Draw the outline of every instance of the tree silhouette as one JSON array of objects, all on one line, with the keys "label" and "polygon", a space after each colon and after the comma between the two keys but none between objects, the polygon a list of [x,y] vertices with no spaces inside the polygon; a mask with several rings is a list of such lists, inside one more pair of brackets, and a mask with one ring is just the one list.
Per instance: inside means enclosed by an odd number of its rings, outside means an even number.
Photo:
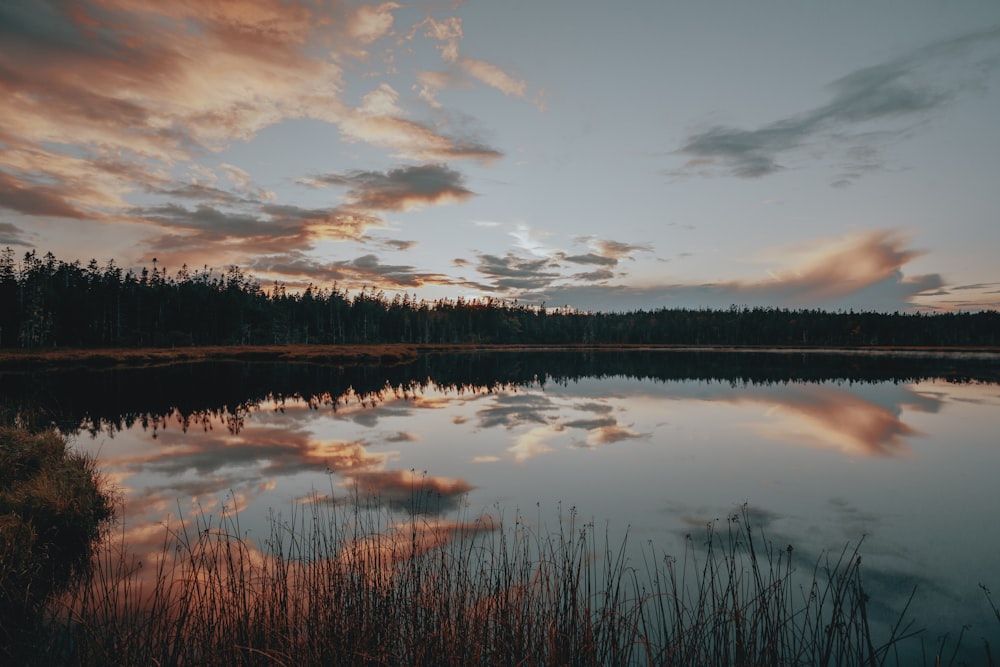
[{"label": "tree silhouette", "polygon": [[735,306],[723,310],[674,308],[620,312],[582,312],[569,308],[536,307],[493,297],[426,302],[407,295],[389,297],[380,288],[369,286],[351,295],[336,285],[326,288],[309,285],[302,293],[291,292],[280,281],[265,289],[236,265],[219,272],[207,266],[195,271],[184,265],[172,277],[154,258],[152,269],[124,270],[111,261],[102,267],[94,260],[68,263],[30,251],[18,262],[9,247],[0,252],[0,347],[157,347],[198,345],[396,343],[593,345],[600,344],[846,347],[885,346],[997,346],[1000,316],[997,311],[938,313],[831,312],[811,309]]}]

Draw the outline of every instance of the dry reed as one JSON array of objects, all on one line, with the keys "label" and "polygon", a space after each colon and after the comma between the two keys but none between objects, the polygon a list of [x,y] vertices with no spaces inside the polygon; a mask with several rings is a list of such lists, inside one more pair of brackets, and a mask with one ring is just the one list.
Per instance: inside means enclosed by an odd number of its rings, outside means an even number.
[{"label": "dry reed", "polygon": [[869,620],[858,546],[824,556],[800,573],[791,547],[778,549],[753,527],[747,507],[732,515],[723,529],[711,525],[703,540],[690,537],[680,559],[667,556],[648,546],[635,561],[626,540],[616,543],[569,510],[552,531],[519,517],[508,524],[501,515],[446,523],[415,512],[401,519],[372,498],[332,506],[318,498],[305,509],[294,510],[290,519],[271,513],[269,537],[257,545],[245,536],[237,512],[200,517],[195,525],[176,525],[166,531],[160,556],[151,564],[129,559],[121,539],[107,544],[91,577],[54,607],[48,621],[47,643],[33,653],[55,664],[100,665],[506,665],[900,665],[897,649],[915,635],[900,619],[880,634]]}]

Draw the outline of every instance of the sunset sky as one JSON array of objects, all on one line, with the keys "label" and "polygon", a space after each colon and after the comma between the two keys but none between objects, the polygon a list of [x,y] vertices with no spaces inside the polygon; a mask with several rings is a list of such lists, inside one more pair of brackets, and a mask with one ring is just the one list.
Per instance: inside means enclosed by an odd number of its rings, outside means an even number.
[{"label": "sunset sky", "polygon": [[839,2],[650,0],[616,3],[576,0],[360,2],[279,0],[7,0],[0,3],[0,246],[73,260],[168,269],[239,266],[267,287],[277,279],[298,290],[309,284],[358,290],[365,285],[426,299],[489,296],[591,310],[744,305],[892,310],[1000,308],[1000,4],[991,0]]}]

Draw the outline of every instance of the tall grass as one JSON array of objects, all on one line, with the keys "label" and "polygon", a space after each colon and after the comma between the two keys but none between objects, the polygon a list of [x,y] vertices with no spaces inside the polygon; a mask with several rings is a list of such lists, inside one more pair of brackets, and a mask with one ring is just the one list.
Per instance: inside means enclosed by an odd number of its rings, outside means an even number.
[{"label": "tall grass", "polygon": [[200,517],[194,525],[176,524],[165,531],[161,551],[151,564],[128,557],[122,538],[108,543],[93,574],[51,610],[49,640],[35,655],[54,664],[99,665],[587,665],[897,665],[897,646],[914,638],[901,620],[880,632],[870,621],[858,547],[825,556],[804,572],[797,571],[791,547],[778,549],[756,530],[746,507],[699,538],[690,537],[681,558],[668,557],[648,545],[636,562],[626,541],[616,542],[570,510],[551,531],[518,517],[486,516],[470,521],[437,521],[413,515],[402,520],[372,499],[334,506],[318,500],[287,519],[272,513],[269,536],[258,545],[248,540],[235,511]]}]

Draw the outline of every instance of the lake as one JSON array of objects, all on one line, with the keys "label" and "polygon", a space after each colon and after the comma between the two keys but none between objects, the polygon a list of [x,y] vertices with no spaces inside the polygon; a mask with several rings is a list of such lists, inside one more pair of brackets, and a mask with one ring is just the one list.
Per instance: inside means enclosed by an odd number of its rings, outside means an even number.
[{"label": "lake", "polygon": [[488,514],[553,526],[569,512],[634,545],[653,543],[667,553],[683,553],[688,536],[700,539],[708,527],[747,506],[756,528],[777,545],[793,545],[800,568],[808,572],[824,553],[835,555],[861,540],[866,588],[887,620],[902,609],[914,587],[918,590],[907,616],[926,629],[926,642],[968,626],[966,645],[981,652],[983,637],[996,644],[1000,629],[979,584],[1000,592],[997,476],[1000,471],[1000,358],[994,354],[673,351],[659,350],[572,352],[549,350],[424,355],[411,364],[383,368],[261,363],[192,364],[140,370],[72,371],[0,375],[4,410],[28,422],[52,422],[97,456],[103,473],[124,495],[126,538],[138,554],[160,548],[164,523],[236,510],[246,536],[266,538],[269,515],[292,516],[310,499],[346,503],[354,495],[374,494],[405,516],[470,521]]}]

